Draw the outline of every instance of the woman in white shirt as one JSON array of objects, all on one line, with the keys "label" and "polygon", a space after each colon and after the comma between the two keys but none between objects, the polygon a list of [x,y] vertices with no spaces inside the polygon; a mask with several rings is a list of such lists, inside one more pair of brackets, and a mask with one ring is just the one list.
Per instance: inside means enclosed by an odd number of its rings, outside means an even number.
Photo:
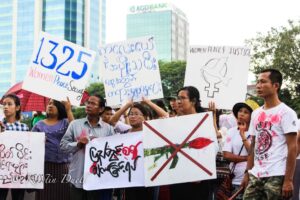
[{"label": "woman in white shirt", "polygon": [[[250,124],[251,116],[253,109],[251,106],[246,103],[238,103],[234,105],[233,110],[234,116],[236,117],[238,125],[228,130],[227,133],[224,146],[223,151],[224,158],[230,161],[230,168],[234,175],[234,177],[232,180],[233,189],[232,194],[234,194],[239,188],[243,179],[244,172],[247,166],[248,151],[250,148],[250,136],[248,132],[247,132]],[[241,194],[235,199],[242,199],[242,194]]]}]

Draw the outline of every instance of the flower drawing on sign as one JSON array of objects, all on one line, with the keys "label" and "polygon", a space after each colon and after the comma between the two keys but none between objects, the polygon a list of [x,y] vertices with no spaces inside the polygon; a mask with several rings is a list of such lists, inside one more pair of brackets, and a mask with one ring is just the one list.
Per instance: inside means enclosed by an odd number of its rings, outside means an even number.
[{"label": "flower drawing on sign", "polygon": [[[168,145],[169,146],[158,147],[154,148],[152,152],[150,150],[150,153],[144,150],[144,157],[146,157],[150,155],[148,154],[156,155],[154,154],[159,154],[159,156],[156,156],[156,160],[154,161],[154,165],[157,160],[164,155],[166,155],[166,159],[163,163],[150,179],[152,181],[154,181],[165,168],[168,164],[168,163],[172,161],[170,168],[171,169],[175,168],[178,162],[178,153],[182,154],[186,158],[193,163],[203,171],[210,176],[214,175],[213,174],[210,170],[205,167],[190,155],[182,149],[187,147],[196,149],[197,150],[202,149],[205,147],[209,146],[213,141],[207,138],[203,137],[199,137],[194,140],[190,141],[191,137],[196,133],[199,128],[207,119],[209,115],[207,112],[203,117],[195,126],[191,132],[187,134],[185,138],[180,144],[176,144],[172,142],[166,137],[156,129],[150,125],[146,120],[144,123],[145,127],[147,127],[152,132],[167,143]],[[151,166],[150,165],[150,169],[155,167]],[[169,157],[167,152],[171,154]]]},{"label": "flower drawing on sign", "polygon": [[[144,151],[144,155],[145,157],[149,156],[156,155],[154,158],[154,163],[148,170],[154,169],[156,166],[156,161],[163,157],[164,155],[167,158],[174,153],[175,150],[171,145],[167,145],[162,147],[157,148],[145,149]],[[202,137],[198,137],[184,144],[182,148],[187,148],[199,150],[204,148],[211,144],[213,141],[207,138]],[[170,166],[169,169],[174,169],[176,166],[178,162],[178,155],[176,154],[173,158]],[[178,144],[174,144],[178,147],[180,145]]]},{"label": "flower drawing on sign", "polygon": [[200,72],[203,79],[206,83],[205,89],[203,90],[207,91],[207,97],[214,98],[215,93],[219,91],[219,87],[216,86],[222,82],[224,86],[228,86],[229,83],[232,78],[228,76],[228,68],[227,64],[228,60],[228,56],[223,58],[213,58],[207,61],[205,65],[201,67]]}]

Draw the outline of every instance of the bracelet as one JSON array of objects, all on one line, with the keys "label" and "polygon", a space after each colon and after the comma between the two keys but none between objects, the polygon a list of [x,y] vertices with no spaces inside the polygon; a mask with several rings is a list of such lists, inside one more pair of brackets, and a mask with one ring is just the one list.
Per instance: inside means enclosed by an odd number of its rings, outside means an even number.
[{"label": "bracelet", "polygon": [[242,142],[248,141],[247,140],[247,139],[243,139]]},{"label": "bracelet", "polygon": [[248,169],[247,168],[244,172],[244,174],[248,173]]}]

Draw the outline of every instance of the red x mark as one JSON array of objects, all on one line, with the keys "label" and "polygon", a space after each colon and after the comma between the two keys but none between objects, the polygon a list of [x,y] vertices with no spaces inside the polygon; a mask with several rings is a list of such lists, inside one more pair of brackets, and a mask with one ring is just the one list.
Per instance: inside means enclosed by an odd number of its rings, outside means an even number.
[{"label": "red x mark", "polygon": [[165,141],[171,146],[173,147],[175,151],[172,154],[167,160],[153,176],[151,179],[152,182],[166,166],[177,153],[179,152],[181,153],[195,164],[200,168],[206,172],[207,174],[211,176],[212,174],[212,172],[207,169],[182,150],[182,148],[186,143],[192,136],[196,131],[203,123],[206,119],[207,119],[208,115],[207,113],[202,119],[196,126],[192,131],[180,145],[179,147],[177,146],[165,137],[159,132],[151,126],[145,121],[144,124],[151,130],[161,138]]}]

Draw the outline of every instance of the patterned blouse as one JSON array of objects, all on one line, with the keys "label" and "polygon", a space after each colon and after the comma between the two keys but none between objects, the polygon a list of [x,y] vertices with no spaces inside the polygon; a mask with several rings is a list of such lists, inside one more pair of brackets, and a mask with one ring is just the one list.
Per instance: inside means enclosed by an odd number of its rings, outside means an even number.
[{"label": "patterned blouse", "polygon": [[29,129],[27,125],[23,123],[22,123],[19,121],[13,122],[15,123],[11,123],[7,122],[4,118],[3,122],[6,131],[29,131]]}]

